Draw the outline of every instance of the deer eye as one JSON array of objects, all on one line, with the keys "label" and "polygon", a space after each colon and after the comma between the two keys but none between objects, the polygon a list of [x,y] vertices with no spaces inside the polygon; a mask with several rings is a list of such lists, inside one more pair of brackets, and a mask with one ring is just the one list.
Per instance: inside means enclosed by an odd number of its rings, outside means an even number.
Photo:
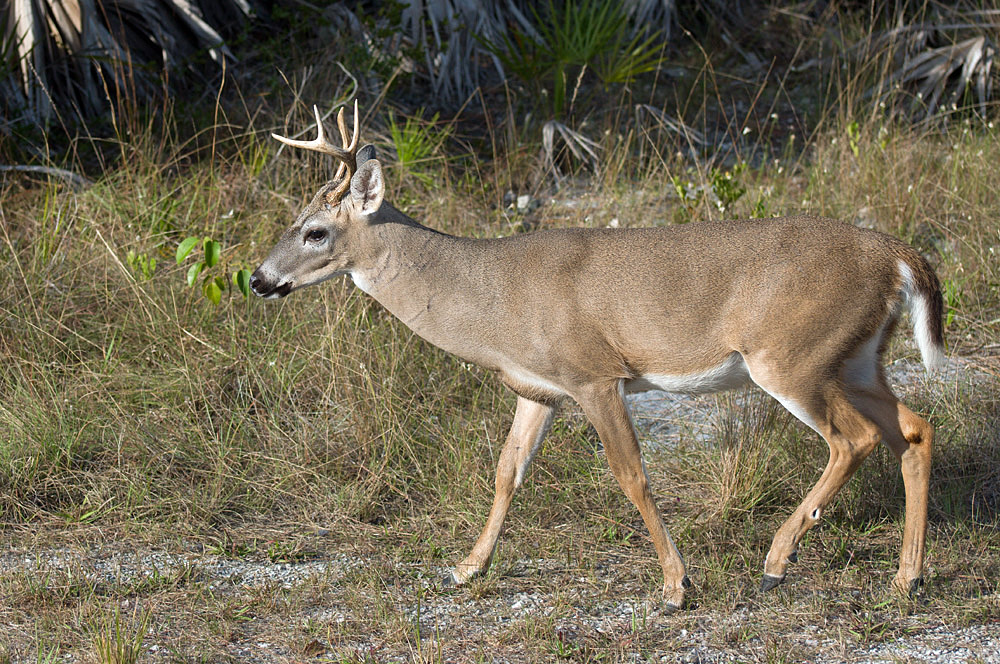
[{"label": "deer eye", "polygon": [[306,235],[306,239],[309,241],[318,243],[324,240],[327,236],[327,231],[322,229],[311,229]]}]

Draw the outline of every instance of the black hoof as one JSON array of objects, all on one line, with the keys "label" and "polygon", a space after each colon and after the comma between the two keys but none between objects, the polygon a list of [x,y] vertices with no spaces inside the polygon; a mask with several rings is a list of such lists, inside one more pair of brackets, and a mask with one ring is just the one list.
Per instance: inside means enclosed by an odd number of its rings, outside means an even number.
[{"label": "black hoof", "polygon": [[685,575],[682,580],[681,584],[683,589],[690,589],[693,585],[688,576]]},{"label": "black hoof", "polygon": [[673,603],[667,602],[663,604],[662,616],[669,616],[674,614],[681,610],[681,607]]},{"label": "black hoof", "polygon": [[797,550],[795,550],[787,557],[787,561],[791,563],[797,563],[798,561],[798,557]]},{"label": "black hoof", "polygon": [[924,581],[922,577],[918,577],[910,582],[908,593],[909,597],[912,598],[916,596],[924,585]]},{"label": "black hoof", "polygon": [[764,574],[762,579],[761,588],[761,592],[767,592],[781,584],[784,580],[784,576],[779,577],[766,574]]},{"label": "black hoof", "polygon": [[454,588],[458,585],[455,578],[454,574],[451,572],[446,573],[441,581],[441,588]]}]

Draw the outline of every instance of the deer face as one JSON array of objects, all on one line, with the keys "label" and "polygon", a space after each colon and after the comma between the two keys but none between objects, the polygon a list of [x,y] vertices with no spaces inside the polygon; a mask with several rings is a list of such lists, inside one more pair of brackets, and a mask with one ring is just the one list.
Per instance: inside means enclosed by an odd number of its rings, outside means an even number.
[{"label": "deer face", "polygon": [[384,184],[379,163],[375,158],[374,148],[369,145],[358,150],[359,126],[358,106],[355,100],[353,138],[349,136],[342,107],[336,119],[343,144],[338,146],[326,139],[319,109],[314,107],[317,137],[308,141],[293,140],[274,134],[274,138],[292,147],[321,152],[335,157],[340,163],[333,180],[321,189],[288,230],[284,233],[267,258],[254,272],[250,280],[251,289],[259,296],[270,298],[283,297],[295,289],[320,282],[351,270],[353,260],[360,244],[356,235],[370,222],[368,218],[378,210],[384,194]]},{"label": "deer face", "polygon": [[[323,187],[290,227],[286,230],[268,256],[251,276],[250,285],[256,295],[268,298],[283,297],[295,289],[314,284],[351,271],[361,244],[359,237],[381,205],[384,194],[384,184],[380,164],[376,159],[370,157],[362,162],[351,180],[346,194],[339,201],[335,198],[344,188],[341,183],[332,182]],[[365,147],[359,155],[359,161],[375,152]]]}]

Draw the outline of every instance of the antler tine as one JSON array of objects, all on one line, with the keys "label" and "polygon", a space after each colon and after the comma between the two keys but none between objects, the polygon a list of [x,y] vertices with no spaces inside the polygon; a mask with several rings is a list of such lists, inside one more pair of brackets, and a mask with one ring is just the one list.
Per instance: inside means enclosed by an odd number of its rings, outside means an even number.
[{"label": "antler tine", "polygon": [[285,144],[293,147],[316,151],[334,156],[339,162],[334,179],[342,181],[327,196],[330,201],[337,200],[350,186],[350,178],[357,169],[356,158],[359,136],[359,124],[358,103],[355,99],[354,106],[353,137],[349,138],[344,117],[344,107],[339,110],[337,121],[343,147],[339,147],[328,140],[325,136],[322,120],[318,107],[314,105],[314,112],[317,128],[317,138],[308,141],[291,139],[272,133],[272,137]]},{"label": "antler tine", "polygon": [[343,146],[343,152],[347,158],[342,158],[333,180],[341,179],[340,183],[329,195],[330,200],[338,200],[350,187],[350,181],[353,174],[357,170],[356,157],[359,135],[359,122],[358,103],[355,99],[354,104],[353,137],[349,139],[344,118],[344,108],[340,109],[337,120]]},{"label": "antler tine", "polygon": [[[348,148],[348,141],[346,125],[344,118],[344,107],[341,107],[338,113],[337,120],[338,129],[341,135],[342,144],[344,148]],[[333,179],[336,180],[341,178],[348,167],[347,161],[341,161],[338,165],[336,172]]]},{"label": "antler tine", "polygon": [[351,158],[349,161],[345,159],[341,161],[334,177],[335,180],[341,177],[346,169],[348,172],[348,178],[356,169],[356,160],[357,146],[359,138],[359,122],[358,103],[355,99],[354,107],[353,136],[349,139],[346,124],[344,120],[344,107],[340,109],[337,119],[338,128],[340,132],[344,151],[350,154]]},{"label": "antler tine", "polygon": [[[285,144],[293,147],[316,151],[334,156],[340,161],[347,164],[348,168],[353,172],[355,163],[356,140],[349,146],[345,135],[344,148],[339,147],[326,139],[320,114],[318,107],[314,105],[314,112],[317,128],[317,138],[309,141],[290,139],[272,132],[272,137]],[[358,123],[357,112],[355,111],[355,132],[357,135]],[[338,123],[342,126],[342,118],[338,118]],[[343,108],[339,113],[342,117]],[[355,109],[358,107],[355,100]]]}]

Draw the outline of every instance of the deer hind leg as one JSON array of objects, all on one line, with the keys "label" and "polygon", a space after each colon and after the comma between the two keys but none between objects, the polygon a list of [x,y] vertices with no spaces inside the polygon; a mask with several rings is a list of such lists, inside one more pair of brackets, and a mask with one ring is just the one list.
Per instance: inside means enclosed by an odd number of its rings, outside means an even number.
[{"label": "deer hind leg", "polygon": [[686,575],[684,563],[665,526],[653,497],[634,428],[624,400],[623,386],[620,380],[614,384],[592,388],[585,396],[578,396],[577,400],[601,439],[610,468],[630,501],[638,508],[654,544],[664,575],[663,596],[667,612],[674,612],[683,606],[684,591],[692,585]]},{"label": "deer hind leg", "polygon": [[496,476],[494,501],[484,529],[469,555],[444,578],[444,585],[460,585],[485,572],[489,568],[504,521],[514,493],[522,484],[528,467],[552,423],[555,407],[518,397],[513,423],[499,458]]},{"label": "deer hind leg", "polygon": [[765,561],[761,590],[766,591],[772,589],[784,580],[788,563],[797,560],[797,547],[805,533],[817,523],[825,509],[867,456],[872,452],[882,438],[882,432],[876,424],[853,406],[838,383],[831,381],[819,387],[814,394],[793,401],[786,393],[771,386],[760,385],[795,415],[821,434],[828,444],[830,451],[829,461],[820,478],[799,506],[777,531]]},{"label": "deer hind leg", "polygon": [[927,508],[933,439],[933,427],[898,401],[880,375],[875,386],[849,386],[849,395],[853,404],[863,413],[877,423],[884,433],[884,441],[900,462],[905,492],[905,520],[899,568],[893,582],[894,587],[903,594],[913,595],[921,585],[927,522]]}]

